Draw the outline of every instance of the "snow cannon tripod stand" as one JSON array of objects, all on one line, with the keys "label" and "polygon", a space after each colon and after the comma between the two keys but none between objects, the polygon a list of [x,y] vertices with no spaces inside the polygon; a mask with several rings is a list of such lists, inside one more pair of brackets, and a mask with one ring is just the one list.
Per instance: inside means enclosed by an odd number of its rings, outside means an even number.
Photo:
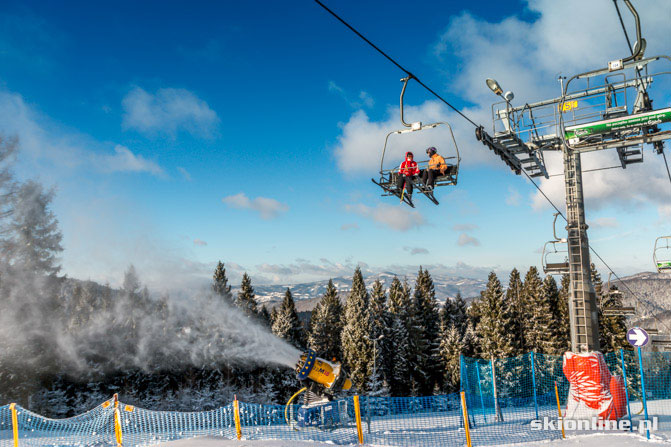
[{"label": "snow cannon tripod stand", "polygon": [[[341,364],[335,361],[331,362],[317,356],[316,352],[308,349],[300,358],[296,366],[297,378],[304,386],[288,400],[285,410],[285,418],[289,426],[296,430],[310,428],[316,428],[324,430],[330,430],[341,427],[349,421],[348,400],[333,400],[341,391],[350,389],[352,384]],[[291,404],[294,399],[304,391],[303,403],[297,411],[294,418],[293,408]]]}]

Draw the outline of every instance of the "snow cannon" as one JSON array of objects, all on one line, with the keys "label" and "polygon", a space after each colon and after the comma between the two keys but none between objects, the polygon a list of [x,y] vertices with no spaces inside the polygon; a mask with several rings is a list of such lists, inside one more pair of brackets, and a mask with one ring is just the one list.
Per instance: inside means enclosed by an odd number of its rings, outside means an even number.
[{"label": "snow cannon", "polygon": [[302,382],[309,380],[323,387],[321,391],[332,396],[338,393],[342,390],[348,390],[353,386],[351,381],[342,367],[341,363],[335,361],[331,362],[317,356],[315,350],[309,350],[302,355],[296,366],[297,378]]}]

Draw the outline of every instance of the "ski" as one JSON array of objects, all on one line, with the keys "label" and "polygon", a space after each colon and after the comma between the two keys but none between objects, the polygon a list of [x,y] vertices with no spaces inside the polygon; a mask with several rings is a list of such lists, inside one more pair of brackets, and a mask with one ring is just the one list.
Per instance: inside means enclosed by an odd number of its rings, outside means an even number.
[{"label": "ski", "polygon": [[[385,191],[399,198],[401,198],[401,194],[397,193],[399,192],[394,190],[380,183],[374,179],[371,179],[372,182],[379,186]],[[408,205],[413,208],[415,208],[414,203],[413,203],[411,198],[404,194],[403,198],[403,202],[404,202]]]}]

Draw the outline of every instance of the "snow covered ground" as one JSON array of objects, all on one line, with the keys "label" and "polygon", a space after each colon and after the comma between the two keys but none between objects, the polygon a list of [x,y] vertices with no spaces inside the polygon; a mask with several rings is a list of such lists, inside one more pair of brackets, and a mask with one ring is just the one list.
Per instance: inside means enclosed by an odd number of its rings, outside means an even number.
[{"label": "snow covered ground", "polygon": [[[650,441],[640,436],[627,434],[597,434],[593,435],[584,435],[569,437],[565,440],[557,440],[534,443],[533,446],[562,447],[650,447],[654,445],[669,445],[668,441],[650,439]],[[258,441],[236,441],[207,437],[189,439],[159,444],[160,447],[253,447],[288,447],[331,446],[334,445],[330,443],[303,441],[280,441],[276,440]],[[530,443],[518,444],[503,444],[499,447],[515,447],[530,446]],[[365,444],[370,447],[378,447],[373,444]]]}]

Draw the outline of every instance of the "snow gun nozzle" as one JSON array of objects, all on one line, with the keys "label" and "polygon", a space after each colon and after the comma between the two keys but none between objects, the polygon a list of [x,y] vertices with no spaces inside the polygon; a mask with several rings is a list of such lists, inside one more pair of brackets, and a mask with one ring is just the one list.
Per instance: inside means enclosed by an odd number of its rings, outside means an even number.
[{"label": "snow gun nozzle", "polygon": [[342,390],[349,390],[352,384],[346,373],[339,362],[330,362],[322,358],[318,357],[314,350],[309,350],[301,355],[296,367],[297,379],[301,381],[311,380],[328,390],[330,394],[334,394]]}]

